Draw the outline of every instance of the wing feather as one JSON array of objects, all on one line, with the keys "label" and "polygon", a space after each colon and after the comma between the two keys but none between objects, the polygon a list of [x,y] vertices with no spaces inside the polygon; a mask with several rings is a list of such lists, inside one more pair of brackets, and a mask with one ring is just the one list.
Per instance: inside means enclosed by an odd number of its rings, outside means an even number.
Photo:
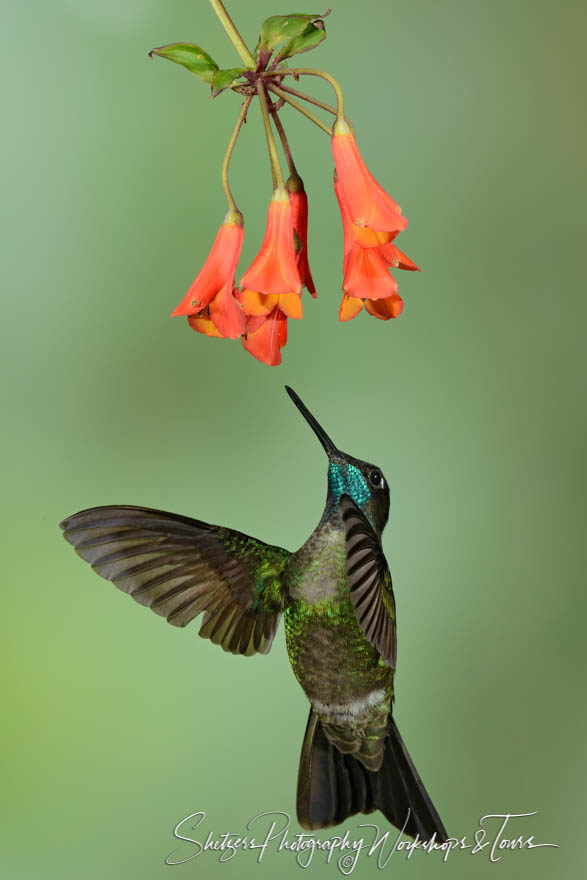
[{"label": "wing feather", "polygon": [[346,578],[352,604],[359,624],[366,638],[379,652],[388,665],[395,668],[397,648],[396,642],[395,607],[391,577],[379,540],[370,523],[358,507],[348,495],[342,495],[340,502],[340,511],[345,529],[346,549]]},{"label": "wing feather", "polygon": [[281,548],[269,545],[238,532],[167,512],[132,506],[106,506],[82,511],[61,522],[65,538],[99,575],[113,582],[118,588],[174,625],[184,627],[204,611],[199,634],[231,652],[247,655],[268,652],[280,619],[283,601],[282,575],[289,553]]}]

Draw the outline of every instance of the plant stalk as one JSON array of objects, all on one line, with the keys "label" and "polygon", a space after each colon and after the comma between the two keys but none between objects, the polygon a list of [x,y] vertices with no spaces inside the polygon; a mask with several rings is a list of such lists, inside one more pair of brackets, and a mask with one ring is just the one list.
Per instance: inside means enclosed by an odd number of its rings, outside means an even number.
[{"label": "plant stalk", "polygon": [[289,171],[291,176],[297,178],[299,177],[283,125],[276,109],[272,109],[271,112],[272,118],[280,138],[284,154],[285,155]]},{"label": "plant stalk", "polygon": [[336,96],[337,106],[336,110],[337,122],[344,122],[344,102],[342,90],[337,80],[328,73],[322,70],[307,68],[293,68],[280,71],[282,73],[295,76],[304,75],[316,76],[325,80],[330,84],[334,91]]},{"label": "plant stalk", "polygon": [[290,96],[279,87],[275,85],[269,85],[269,90],[273,93],[277,95],[297,110],[321,129],[330,136],[332,135],[332,128],[327,125],[314,114]]},{"label": "plant stalk", "polygon": [[300,91],[291,88],[281,83],[279,86],[282,90],[295,97],[298,97],[305,101],[314,105],[334,115],[337,115],[337,110],[330,105],[306,94]]},{"label": "plant stalk", "polygon": [[229,15],[221,0],[210,0],[211,6],[218,17],[228,36],[246,67],[252,70],[256,69],[256,61],[246,45],[243,39]]},{"label": "plant stalk", "polygon": [[228,175],[229,165],[232,155],[239,133],[244,122],[253,96],[250,96],[244,101],[228,145],[223,161],[221,171],[222,186],[228,202],[231,211],[240,214],[239,210],[230,187]]},{"label": "plant stalk", "polygon": [[278,156],[277,149],[271,125],[269,114],[267,93],[263,82],[260,79],[257,83],[257,90],[265,127],[268,148],[271,162],[272,172],[274,176],[274,186],[278,188],[284,188],[284,180]]}]

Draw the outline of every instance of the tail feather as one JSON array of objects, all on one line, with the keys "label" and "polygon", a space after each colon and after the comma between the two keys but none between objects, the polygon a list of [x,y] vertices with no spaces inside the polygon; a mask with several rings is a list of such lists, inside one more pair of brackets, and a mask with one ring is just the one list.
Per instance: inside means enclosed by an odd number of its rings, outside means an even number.
[{"label": "tail feather", "polygon": [[424,787],[391,716],[381,769],[376,772],[369,771],[362,763],[351,755],[341,753],[326,736],[318,715],[311,709],[304,739],[298,777],[297,810],[298,821],[302,827],[313,830],[337,825],[356,813],[369,814],[378,808],[391,823],[413,837],[418,834],[422,840],[430,840],[435,833],[438,842],[447,840],[447,833]]},{"label": "tail feather", "polygon": [[359,812],[369,813],[375,809],[372,787],[366,769],[356,760],[338,750],[327,738],[317,714],[310,710],[303,746],[298,777],[297,812],[299,824],[308,829],[324,828],[339,824],[346,818]]},{"label": "tail feather", "polygon": [[[378,801],[379,808],[394,825],[403,827],[409,806],[410,814],[406,828],[406,833],[412,836],[418,834],[422,840],[429,840],[435,832],[437,840],[446,840],[448,835],[404,744],[394,720],[390,716],[390,727],[385,746],[384,767],[391,778],[391,786],[381,786]],[[401,795],[394,799],[394,818],[389,817],[386,812],[390,789],[394,791],[394,785],[401,782],[398,786],[406,798],[402,801]]]}]

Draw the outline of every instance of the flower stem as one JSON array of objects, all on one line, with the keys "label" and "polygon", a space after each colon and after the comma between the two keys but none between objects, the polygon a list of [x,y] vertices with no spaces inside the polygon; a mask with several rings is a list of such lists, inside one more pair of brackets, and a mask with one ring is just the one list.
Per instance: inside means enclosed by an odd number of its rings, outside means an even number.
[{"label": "flower stem", "polygon": [[301,113],[330,136],[332,135],[332,128],[328,126],[314,114],[286,93],[279,87],[274,85],[269,85],[269,90],[277,95]]},{"label": "flower stem", "polygon": [[277,110],[274,108],[270,111],[272,116],[275,126],[279,135],[288,166],[291,177],[299,177],[293,158],[283,125],[280,118]]},{"label": "flower stem", "polygon": [[277,149],[270,121],[268,106],[268,101],[264,83],[260,80],[257,81],[257,92],[265,127],[267,142],[270,157],[273,179],[274,177],[274,187],[280,188],[284,188],[284,180],[278,156]]},{"label": "flower stem", "polygon": [[322,70],[307,68],[293,68],[279,71],[281,74],[292,75],[296,77],[299,75],[305,75],[316,76],[325,79],[331,86],[335,92],[337,103],[336,114],[337,118],[336,121],[340,122],[344,121],[344,102],[342,90],[337,80],[328,73]]},{"label": "flower stem", "polygon": [[226,32],[246,67],[252,70],[256,69],[256,62],[230,17],[221,0],[210,0],[211,6],[218,17]]},{"label": "flower stem", "polygon": [[292,96],[298,97],[336,116],[337,112],[336,109],[330,105],[323,102],[297,90],[291,88],[282,84],[278,87]]},{"label": "flower stem", "polygon": [[230,187],[228,175],[229,164],[239,132],[245,120],[253,96],[250,96],[244,101],[232,134],[223,160],[221,172],[222,185],[231,211],[239,215],[240,213]]}]

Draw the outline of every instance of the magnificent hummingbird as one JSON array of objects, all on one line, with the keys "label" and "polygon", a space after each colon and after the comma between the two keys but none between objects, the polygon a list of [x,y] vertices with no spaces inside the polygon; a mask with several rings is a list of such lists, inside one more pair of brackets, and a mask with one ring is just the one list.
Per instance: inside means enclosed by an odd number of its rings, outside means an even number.
[{"label": "magnificent hummingbird", "polygon": [[316,528],[300,549],[292,553],[236,531],[183,516],[147,508],[121,505],[91,508],[72,515],[60,523],[66,539],[97,573],[174,625],[183,627],[203,613],[199,634],[233,654],[269,653],[281,616],[284,620],[287,649],[293,671],[311,704],[300,760],[297,794],[297,817],[302,828],[317,829],[337,825],[352,815],[380,810],[388,821],[414,838],[444,842],[448,836],[399,734],[392,712],[396,658],[396,618],[391,576],[381,547],[381,535],[389,517],[389,485],[378,467],[341,452],[292,389],[286,386],[287,392],[317,436],[328,457],[327,495],[325,509]]}]

